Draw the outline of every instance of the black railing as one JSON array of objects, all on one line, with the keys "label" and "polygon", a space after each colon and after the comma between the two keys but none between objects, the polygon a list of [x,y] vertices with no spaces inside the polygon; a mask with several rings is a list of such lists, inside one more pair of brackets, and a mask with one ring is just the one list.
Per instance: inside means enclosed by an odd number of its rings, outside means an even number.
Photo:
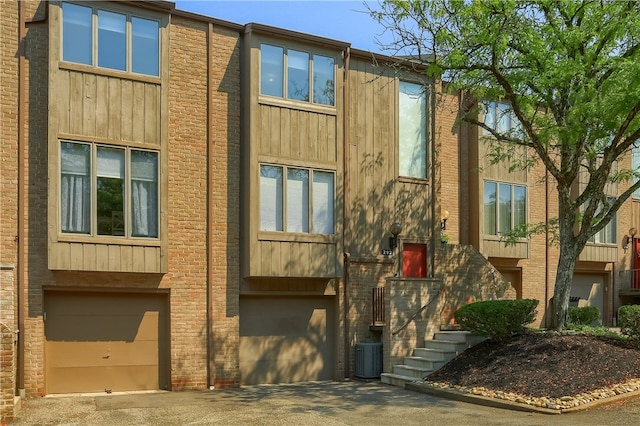
[{"label": "black railing", "polygon": [[377,287],[372,289],[372,324],[375,326],[380,326],[385,325],[385,287]]}]

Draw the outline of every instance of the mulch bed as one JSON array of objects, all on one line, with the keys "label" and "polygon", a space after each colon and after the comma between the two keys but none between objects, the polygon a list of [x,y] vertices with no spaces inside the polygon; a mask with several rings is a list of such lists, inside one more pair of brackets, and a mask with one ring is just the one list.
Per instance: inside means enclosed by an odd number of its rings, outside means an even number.
[{"label": "mulch bed", "polygon": [[505,342],[500,343],[488,340],[469,349],[458,356],[439,370],[424,379],[428,381],[444,383],[452,386],[479,387],[537,397],[547,396],[557,398],[574,395],[611,386],[640,378],[640,346],[632,342],[601,336],[548,332],[546,333],[532,333],[516,336]]}]

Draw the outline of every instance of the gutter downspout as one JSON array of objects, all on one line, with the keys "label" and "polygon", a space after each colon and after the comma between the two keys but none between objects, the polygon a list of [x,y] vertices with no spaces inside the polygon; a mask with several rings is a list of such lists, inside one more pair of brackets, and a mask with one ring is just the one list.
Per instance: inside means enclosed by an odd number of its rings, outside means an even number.
[{"label": "gutter downspout", "polygon": [[349,327],[349,299],[348,295],[350,262],[351,256],[349,248],[349,240],[347,236],[348,227],[348,213],[347,213],[349,197],[349,163],[350,159],[349,152],[350,146],[349,129],[350,91],[349,78],[350,56],[350,46],[345,49],[344,68],[343,97],[343,233],[344,267],[343,274],[344,324],[344,375],[345,379],[350,380],[350,353],[349,346],[350,342]]},{"label": "gutter downspout", "polygon": [[20,397],[24,396],[25,390],[25,344],[24,340],[25,318],[25,309],[24,302],[29,299],[24,297],[25,285],[25,274],[24,269],[26,265],[25,228],[25,215],[27,211],[26,204],[25,174],[27,167],[27,160],[25,152],[26,144],[26,108],[27,104],[26,93],[26,43],[27,25],[34,23],[43,23],[48,21],[49,11],[49,2],[43,2],[45,15],[38,19],[26,19],[26,1],[18,1],[18,8],[18,97],[18,112],[17,127],[18,142],[17,209],[17,263],[16,267],[17,295],[16,299],[18,320],[16,386]]},{"label": "gutter downspout", "polygon": [[[436,165],[436,136],[435,138],[436,128],[435,122],[436,114],[436,82],[435,78],[432,78],[431,86],[432,88],[430,95],[430,104],[431,109],[430,116],[431,121],[430,125],[431,139],[431,196],[432,236],[432,241],[433,249],[431,250],[430,269],[427,274],[433,278],[435,277],[435,263],[436,257],[435,253],[438,242],[441,236],[437,235],[440,229],[439,222],[439,218],[436,214],[436,200],[437,192],[435,187],[437,175],[436,172],[436,167],[441,167]],[[437,203],[441,208],[440,203]]]},{"label": "gutter downspout", "polygon": [[213,389],[215,381],[215,359],[213,325],[213,296],[212,292],[213,274],[213,239],[214,235],[213,222],[213,216],[214,206],[212,192],[212,183],[213,179],[212,172],[213,169],[212,136],[211,126],[213,122],[212,91],[213,56],[211,52],[212,47],[213,29],[213,23],[208,23],[207,40],[207,146],[207,152],[208,156],[207,167],[208,185],[207,196],[207,249],[207,320],[207,353],[208,385],[209,389]]}]

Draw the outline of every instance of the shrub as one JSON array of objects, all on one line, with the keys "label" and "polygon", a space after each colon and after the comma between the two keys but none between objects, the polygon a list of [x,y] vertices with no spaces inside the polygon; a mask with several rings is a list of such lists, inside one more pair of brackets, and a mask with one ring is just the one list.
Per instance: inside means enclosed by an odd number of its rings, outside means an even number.
[{"label": "shrub", "polygon": [[504,300],[484,301],[472,303],[462,307],[454,313],[455,318],[462,328],[471,332],[497,341],[506,339],[515,334],[520,334],[526,331],[526,325],[534,321],[536,314],[536,308],[539,300],[527,299],[520,300]]},{"label": "shrub", "polygon": [[618,311],[618,324],[621,330],[621,334],[628,336],[633,339],[640,340],[640,305],[626,305],[620,307]]},{"label": "shrub", "polygon": [[582,307],[569,307],[569,313],[568,323],[578,325],[590,325],[599,318],[600,314],[599,309],[594,306],[586,306]]}]

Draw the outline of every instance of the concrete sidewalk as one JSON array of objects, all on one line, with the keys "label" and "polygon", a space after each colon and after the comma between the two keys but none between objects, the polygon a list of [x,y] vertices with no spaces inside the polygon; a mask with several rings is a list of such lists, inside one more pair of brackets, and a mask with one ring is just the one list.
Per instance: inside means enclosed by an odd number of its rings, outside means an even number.
[{"label": "concrete sidewalk", "polygon": [[640,421],[640,398],[597,409],[568,414],[556,415],[517,412],[444,399],[374,382],[357,382],[316,382],[299,384],[254,386],[227,390],[141,393],[81,396],[59,396],[25,400],[18,418],[10,425],[206,425],[213,424],[236,425],[484,425],[545,425],[549,424],[568,425],[637,425]]}]

